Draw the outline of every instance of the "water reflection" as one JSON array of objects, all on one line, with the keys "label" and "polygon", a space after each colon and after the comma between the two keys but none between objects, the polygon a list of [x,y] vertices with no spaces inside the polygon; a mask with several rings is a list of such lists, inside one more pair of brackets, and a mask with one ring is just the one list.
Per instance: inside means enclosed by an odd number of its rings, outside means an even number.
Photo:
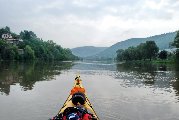
[{"label": "water reflection", "polygon": [[108,61],[107,62],[103,61],[99,62],[101,61],[84,61],[82,62],[75,62],[75,64],[72,69],[81,70],[88,70],[96,72],[96,70],[99,71],[97,70],[102,70],[100,71],[105,70],[116,71],[116,64],[114,62]]},{"label": "water reflection", "polygon": [[[97,113],[102,120],[112,119],[113,120],[160,120],[178,120],[179,116],[178,114],[179,104],[179,64],[174,65],[142,63],[129,63],[119,64],[107,62],[97,62],[99,61],[91,62],[85,62],[62,63],[60,62],[54,63],[46,63],[36,62],[34,63],[0,62],[0,93],[4,94],[6,95],[0,95],[0,106],[4,109],[0,109],[0,118],[4,120],[15,119],[15,120],[32,119],[44,120],[55,115],[66,99],[72,84],[74,76],[79,72],[80,73],[89,98],[93,105]],[[22,90],[32,90],[27,92],[19,91],[19,84],[22,88]],[[38,81],[43,81],[54,80],[49,82],[41,82],[35,83]],[[23,111],[28,110],[28,113]],[[9,111],[12,113],[8,115]],[[64,70],[69,69],[71,70]]]},{"label": "water reflection", "polygon": [[126,86],[131,86],[129,85],[141,87],[145,86],[143,85],[153,88],[158,89],[162,89],[165,91],[171,92],[174,89],[176,93],[177,96],[179,96],[179,64],[168,65],[166,64],[157,64],[147,63],[143,63],[127,62],[129,63],[117,64],[117,68],[118,72],[116,75],[116,78],[120,78],[123,79]]},{"label": "water reflection", "polygon": [[119,64],[117,67],[118,71],[121,71],[127,73],[131,73],[137,77],[139,79],[145,79],[147,81],[153,81],[156,75],[156,72],[155,71],[157,70],[156,66],[155,66],[151,64],[140,63],[136,63],[128,62],[130,63]]},{"label": "water reflection", "polygon": [[11,85],[14,85],[18,83],[21,87],[22,85],[22,90],[26,91],[27,90],[32,90],[34,86],[37,81],[42,81],[47,80],[45,81],[52,80],[53,80],[55,75],[59,75],[61,72],[61,70],[70,69],[73,65],[73,63],[69,62],[30,62],[23,63],[21,62],[9,62],[5,61],[7,62],[0,62],[0,90],[1,94],[4,94],[9,95]]},{"label": "water reflection", "polygon": [[178,97],[179,95],[179,63],[178,61],[175,65],[175,78],[172,84],[173,84],[173,88],[174,88],[177,95]]}]

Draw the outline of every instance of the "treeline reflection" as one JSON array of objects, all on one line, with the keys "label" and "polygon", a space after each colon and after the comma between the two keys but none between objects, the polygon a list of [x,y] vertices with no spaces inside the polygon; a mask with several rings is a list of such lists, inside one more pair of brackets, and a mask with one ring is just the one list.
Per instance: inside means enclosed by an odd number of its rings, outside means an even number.
[{"label": "treeline reflection", "polygon": [[162,89],[168,91],[169,91],[172,89],[174,90],[177,96],[179,96],[179,63],[167,65],[168,64],[154,64],[146,62],[145,63],[127,62],[129,63],[117,64],[117,69],[118,73],[116,74],[116,78],[122,78],[126,84],[128,86],[133,85],[131,86],[136,86],[140,87],[145,85],[146,86]]},{"label": "treeline reflection", "polygon": [[4,94],[9,95],[11,85],[14,85],[18,83],[21,87],[22,85],[22,90],[26,91],[27,90],[32,90],[34,86],[37,81],[46,81],[53,80],[55,75],[57,75],[61,74],[61,71],[70,69],[73,65],[73,63],[71,62],[43,62],[39,61],[35,62],[11,62],[5,61],[7,62],[2,61],[4,62],[0,62],[0,90],[1,94]]}]

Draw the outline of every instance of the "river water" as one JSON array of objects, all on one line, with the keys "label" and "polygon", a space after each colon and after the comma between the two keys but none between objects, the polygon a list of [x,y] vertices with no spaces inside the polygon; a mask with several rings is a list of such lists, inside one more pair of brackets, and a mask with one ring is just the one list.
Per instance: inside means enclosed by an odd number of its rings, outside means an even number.
[{"label": "river water", "polygon": [[86,61],[88,62],[53,62],[49,63],[39,62],[28,63],[16,62],[0,62],[0,120],[46,120],[55,115],[62,106],[68,96],[73,84],[76,74],[80,74],[83,81],[83,84],[86,89],[89,99],[93,105],[96,112],[101,120],[179,120],[179,65],[155,65],[148,63],[124,63],[119,64],[112,62],[98,62],[96,61],[92,62]]}]

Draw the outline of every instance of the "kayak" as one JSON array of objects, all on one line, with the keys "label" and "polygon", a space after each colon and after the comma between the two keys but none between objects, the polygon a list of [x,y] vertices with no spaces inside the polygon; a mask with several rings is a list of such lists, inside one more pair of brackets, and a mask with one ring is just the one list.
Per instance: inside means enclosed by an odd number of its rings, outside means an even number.
[{"label": "kayak", "polygon": [[[63,114],[66,109],[72,107],[76,107],[80,105],[81,106],[84,108],[95,117],[96,120],[100,120],[99,119],[95,111],[86,94],[85,88],[84,88],[82,84],[82,79],[81,81],[80,76],[77,76],[75,79],[74,85],[70,93],[70,94],[60,110],[59,110],[58,114]],[[84,98],[83,99],[80,97],[77,96],[81,96],[79,95],[83,94]],[[76,97],[73,96],[77,95],[76,96]]]}]

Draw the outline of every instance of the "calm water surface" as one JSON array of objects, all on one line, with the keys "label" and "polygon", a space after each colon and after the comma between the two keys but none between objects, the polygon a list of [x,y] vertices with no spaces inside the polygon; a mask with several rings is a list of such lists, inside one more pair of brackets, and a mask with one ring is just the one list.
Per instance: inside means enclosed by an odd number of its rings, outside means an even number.
[{"label": "calm water surface", "polygon": [[90,100],[94,107],[98,115],[101,120],[179,120],[179,65],[154,65],[145,63],[136,63],[118,64],[110,62],[60,62],[46,63],[40,62],[28,63],[6,62],[0,62],[0,120],[46,120],[57,113],[66,99],[73,84],[76,73],[80,73],[83,84],[85,87]]}]

